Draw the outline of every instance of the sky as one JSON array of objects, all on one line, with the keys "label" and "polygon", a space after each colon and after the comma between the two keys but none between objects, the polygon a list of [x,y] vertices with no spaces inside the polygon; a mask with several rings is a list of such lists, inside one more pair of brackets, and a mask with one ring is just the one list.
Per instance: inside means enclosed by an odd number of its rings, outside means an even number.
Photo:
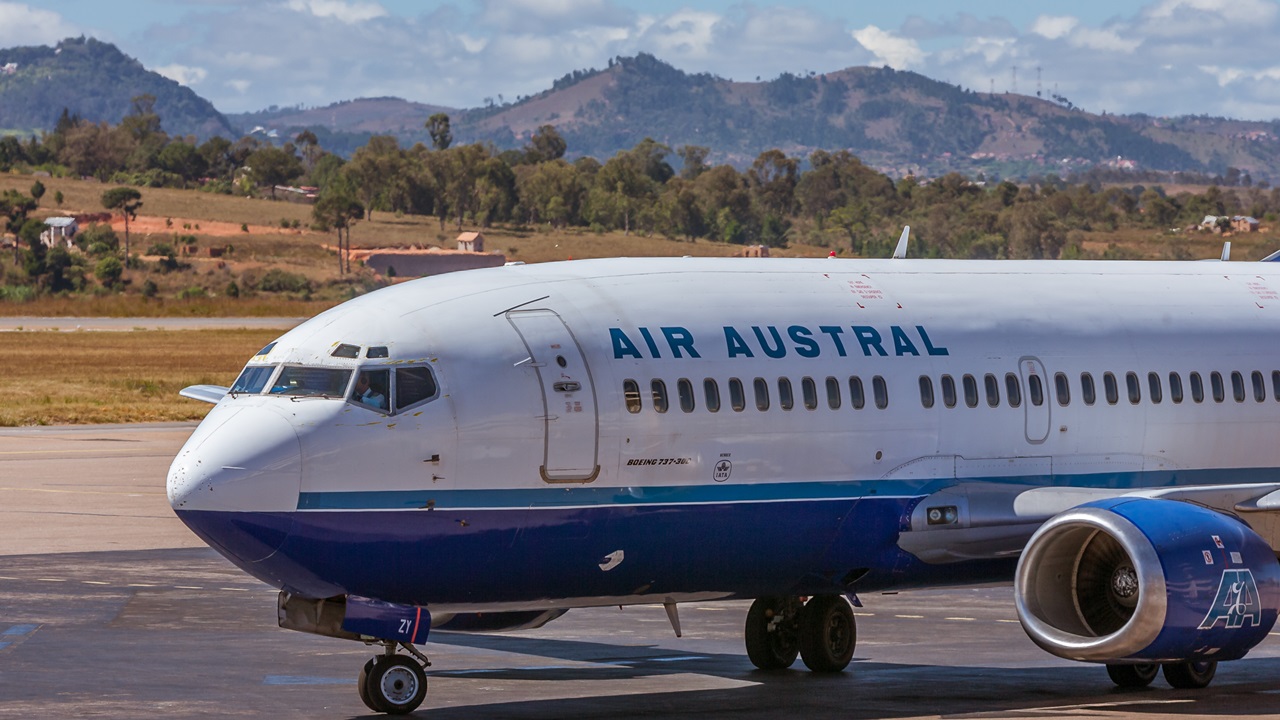
[{"label": "sky", "polygon": [[0,0],[0,47],[52,44],[65,37],[85,35],[111,42],[149,68],[192,88],[224,112],[247,112],[273,106],[318,106],[359,97],[393,96],[449,107],[471,107],[539,92],[573,69],[604,68],[612,57],[648,52],[680,69],[744,81],[870,65],[914,71],[976,91],[1056,94],[1091,112],[1224,116],[1258,120],[1280,119],[1280,0],[1075,0],[1071,3],[1000,0],[874,0],[786,0],[754,2],[655,0],[171,0],[43,0],[37,3]]}]

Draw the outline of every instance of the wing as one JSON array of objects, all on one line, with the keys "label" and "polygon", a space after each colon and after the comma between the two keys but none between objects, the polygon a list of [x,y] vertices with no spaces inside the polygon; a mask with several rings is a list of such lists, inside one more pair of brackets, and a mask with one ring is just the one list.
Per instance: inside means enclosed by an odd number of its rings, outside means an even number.
[{"label": "wing", "polygon": [[909,529],[900,534],[898,546],[927,563],[936,564],[1018,556],[1039,526],[1056,515],[1086,503],[1120,497],[1140,497],[1183,501],[1239,517],[1274,548],[1280,547],[1280,482],[1274,483],[1169,487],[1134,490],[1070,487],[1032,487],[977,481],[959,483],[924,497],[913,510]]},{"label": "wing", "polygon": [[183,397],[213,404],[217,404],[228,392],[229,388],[221,386],[209,385],[192,385],[184,388],[178,393]]}]

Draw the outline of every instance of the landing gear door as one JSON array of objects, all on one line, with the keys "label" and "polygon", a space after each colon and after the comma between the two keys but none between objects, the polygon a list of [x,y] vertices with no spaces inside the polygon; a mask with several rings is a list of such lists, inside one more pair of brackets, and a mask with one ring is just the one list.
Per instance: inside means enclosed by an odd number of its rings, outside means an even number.
[{"label": "landing gear door", "polygon": [[524,342],[541,386],[543,401],[542,421],[545,429],[545,448],[541,475],[546,482],[591,482],[599,474],[597,405],[593,382],[582,351],[571,332],[559,316],[551,310],[539,309],[508,312],[507,317]]}]

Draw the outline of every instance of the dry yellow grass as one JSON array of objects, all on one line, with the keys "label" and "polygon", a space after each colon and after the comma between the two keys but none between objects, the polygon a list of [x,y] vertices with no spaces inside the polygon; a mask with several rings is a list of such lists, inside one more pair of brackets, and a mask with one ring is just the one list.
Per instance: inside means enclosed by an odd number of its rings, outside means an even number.
[{"label": "dry yellow grass", "polygon": [[0,332],[0,345],[5,349],[6,371],[0,378],[0,426],[192,420],[202,418],[211,405],[179,397],[178,391],[189,384],[229,385],[252,354],[282,333],[277,330],[203,330],[191,331],[75,332]]}]

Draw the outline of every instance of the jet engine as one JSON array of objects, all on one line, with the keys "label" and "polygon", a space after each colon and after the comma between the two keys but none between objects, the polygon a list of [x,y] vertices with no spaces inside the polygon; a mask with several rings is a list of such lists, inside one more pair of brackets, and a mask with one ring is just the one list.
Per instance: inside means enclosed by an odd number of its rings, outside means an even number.
[{"label": "jet engine", "polygon": [[1240,520],[1209,509],[1174,500],[1122,497],[1082,505],[1051,518],[1030,539],[1019,561],[1015,583],[1015,599],[1020,622],[1033,641],[1048,652],[1067,659],[1109,663],[1163,663],[1238,659],[1263,640],[1275,623],[1280,605],[1280,564],[1268,544]]}]

